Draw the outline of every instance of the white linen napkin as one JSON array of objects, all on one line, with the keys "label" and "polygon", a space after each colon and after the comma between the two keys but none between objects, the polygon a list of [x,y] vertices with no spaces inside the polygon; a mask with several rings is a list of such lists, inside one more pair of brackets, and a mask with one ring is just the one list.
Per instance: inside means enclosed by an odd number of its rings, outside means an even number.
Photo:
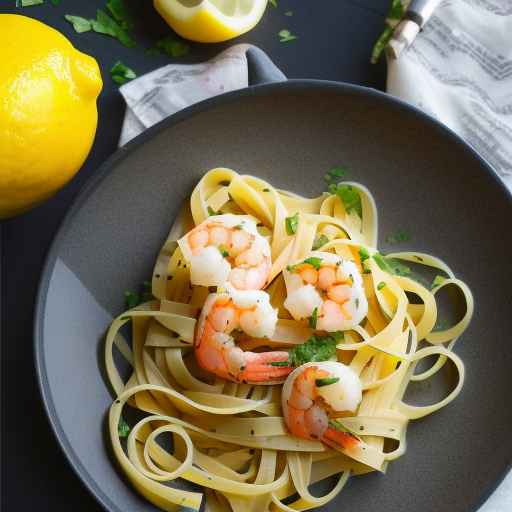
[{"label": "white linen napkin", "polygon": [[127,107],[119,143],[120,147],[146,129],[172,114],[190,105],[222,93],[249,86],[247,51],[251,49],[262,51],[250,45],[241,44],[230,47],[208,62],[193,64],[170,64],[131,81],[119,88],[126,102]]},{"label": "white linen napkin", "polygon": [[495,170],[508,186],[512,190],[512,0],[443,0],[409,49],[402,53],[398,60],[388,59],[387,91],[412,104],[432,115],[456,132],[478,152]]}]

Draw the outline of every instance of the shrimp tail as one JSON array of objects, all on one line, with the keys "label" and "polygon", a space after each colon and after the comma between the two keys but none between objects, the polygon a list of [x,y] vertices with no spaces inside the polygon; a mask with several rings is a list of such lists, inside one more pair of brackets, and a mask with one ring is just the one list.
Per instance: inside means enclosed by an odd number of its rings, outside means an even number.
[{"label": "shrimp tail", "polygon": [[349,450],[357,446],[361,442],[358,438],[350,433],[338,430],[338,429],[329,426],[325,431],[322,437],[322,441],[327,445],[334,449],[339,450]]},{"label": "shrimp tail", "polygon": [[263,353],[247,352],[244,353],[246,365],[244,369],[238,377],[241,381],[251,383],[262,383],[269,384],[281,382],[294,370],[292,366],[273,365],[272,363],[287,363],[289,358],[288,352],[284,351],[261,352]]}]

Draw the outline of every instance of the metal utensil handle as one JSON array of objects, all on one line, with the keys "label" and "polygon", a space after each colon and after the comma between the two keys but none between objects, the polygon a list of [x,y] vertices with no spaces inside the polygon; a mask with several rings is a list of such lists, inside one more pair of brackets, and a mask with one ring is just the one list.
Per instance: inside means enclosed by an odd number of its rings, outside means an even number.
[{"label": "metal utensil handle", "polygon": [[435,10],[441,1],[442,0],[412,0],[407,9],[405,16],[405,18],[415,22],[420,28],[424,26]]}]

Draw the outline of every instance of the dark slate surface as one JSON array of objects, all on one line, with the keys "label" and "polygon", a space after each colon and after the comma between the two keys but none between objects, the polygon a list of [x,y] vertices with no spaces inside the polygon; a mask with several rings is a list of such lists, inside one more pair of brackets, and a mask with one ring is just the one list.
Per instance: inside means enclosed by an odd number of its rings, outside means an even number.
[{"label": "dark slate surface", "polygon": [[[62,218],[81,186],[116,148],[125,107],[115,85],[111,82],[108,71],[115,61],[120,60],[142,74],[170,62],[166,56],[146,56],[143,51],[170,31],[154,11],[149,0],[127,0],[136,15],[138,47],[128,50],[114,40],[94,33],[75,34],[62,15],[71,14],[91,17],[104,2],[97,0],[61,0],[61,5],[56,7],[50,4],[26,8],[14,8],[15,0],[3,0],[0,13],[21,13],[38,19],[65,33],[77,48],[97,58],[101,68],[105,84],[99,102],[100,117],[96,141],[86,163],[71,183],[44,205],[24,215],[0,224],[1,288],[1,325],[2,489],[0,508],[7,511],[98,511],[100,507],[87,492],[67,464],[50,430],[40,402],[33,366],[32,331],[33,306],[40,273],[49,245]],[[289,78],[315,78],[350,82],[381,89],[385,86],[385,65],[370,66],[369,56],[373,42],[381,30],[388,0],[324,0],[320,2],[278,0],[279,8],[269,7],[261,23],[251,32],[235,41],[255,44],[267,52]],[[179,62],[201,61],[213,56],[232,43],[214,45],[193,44],[191,52]],[[276,32],[285,28],[299,36],[294,43],[280,44]],[[283,16],[286,10],[293,10],[293,17]]]}]

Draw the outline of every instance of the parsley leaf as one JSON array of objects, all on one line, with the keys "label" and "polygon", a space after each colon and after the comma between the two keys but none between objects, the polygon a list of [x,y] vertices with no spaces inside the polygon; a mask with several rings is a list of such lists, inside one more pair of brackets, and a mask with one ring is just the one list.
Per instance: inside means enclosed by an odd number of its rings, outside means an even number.
[{"label": "parsley leaf", "polygon": [[91,30],[92,28],[91,22],[83,17],[71,15],[65,15],[64,18],[73,25],[73,29],[78,33],[86,32]]},{"label": "parsley leaf", "polygon": [[130,48],[136,46],[135,42],[124,28],[120,25],[104,11],[98,8],[97,12],[97,16],[95,20],[91,20],[92,29],[96,32],[116,38],[125,46]]},{"label": "parsley leaf", "polygon": [[131,309],[137,306],[141,303],[141,300],[139,294],[134,292],[129,291],[125,291],[125,302],[127,309]]},{"label": "parsley leaf", "polygon": [[227,249],[224,245],[221,245],[218,247],[219,251],[224,258],[229,257],[229,253]]},{"label": "parsley leaf", "polygon": [[387,272],[392,275],[405,276],[411,274],[411,269],[402,263],[398,260],[393,258],[386,257],[379,253],[374,253],[373,258],[378,265],[383,271]]},{"label": "parsley leaf", "polygon": [[43,4],[44,2],[44,0],[17,0],[16,3],[16,7],[25,7]]},{"label": "parsley leaf", "polygon": [[298,227],[299,219],[299,215],[300,214],[296,213],[294,215],[290,217],[286,217],[285,222],[286,231],[288,235],[294,235],[296,232]]},{"label": "parsley leaf", "polygon": [[289,30],[285,29],[281,30],[280,30],[278,34],[280,39],[280,42],[283,43],[289,42],[294,40],[297,39],[297,36],[292,34]]},{"label": "parsley leaf", "polygon": [[332,184],[336,185],[340,180],[340,179],[345,178],[347,174],[347,170],[345,168],[341,167],[335,167],[331,169],[325,174],[324,178],[328,185]]},{"label": "parsley leaf", "polygon": [[307,257],[303,262],[304,264],[308,264],[312,266],[317,270],[319,270],[321,265],[322,259],[323,258],[315,257]]},{"label": "parsley leaf", "polygon": [[377,286],[377,290],[382,290],[386,285],[386,283],[381,281],[382,282],[379,282]]},{"label": "parsley leaf", "polygon": [[275,8],[277,8],[278,7],[277,2],[277,0],[268,0],[269,3]]},{"label": "parsley leaf", "polygon": [[361,246],[359,250],[359,254],[361,262],[362,263],[371,257],[367,249],[366,248]]},{"label": "parsley leaf", "polygon": [[359,192],[353,186],[344,184],[340,184],[336,185],[332,184],[329,187],[329,192],[338,196],[341,200],[346,210],[349,215],[353,210],[360,217],[362,218],[362,207],[361,198]]},{"label": "parsley leaf", "polygon": [[57,6],[60,4],[60,0],[51,0],[52,5]]},{"label": "parsley leaf", "polygon": [[295,346],[289,353],[290,360],[293,366],[300,366],[308,362],[325,361],[336,355],[336,348],[337,340],[335,336],[331,335],[327,335],[325,336],[313,336],[310,338],[303,344]]},{"label": "parsley leaf", "polygon": [[446,279],[446,277],[440,275],[436,275],[432,283],[431,288],[432,289],[437,287],[441,285]]},{"label": "parsley leaf", "polygon": [[161,39],[156,42],[156,48],[171,57],[180,57],[188,54],[190,50],[190,46],[182,40],[176,39],[174,36],[170,35]]},{"label": "parsley leaf", "polygon": [[216,212],[211,206],[207,206],[207,211],[210,217],[211,216],[219,215],[219,212]]},{"label": "parsley leaf", "polygon": [[124,438],[128,437],[130,430],[131,430],[129,426],[122,416],[120,418],[118,426],[118,433],[119,437]]},{"label": "parsley leaf", "polygon": [[121,61],[117,61],[111,69],[110,71],[111,77],[113,81],[119,84],[123,84],[137,77],[137,76],[133,70],[125,65]]},{"label": "parsley leaf", "polygon": [[338,382],[341,379],[338,377],[325,377],[327,378],[323,378],[315,379],[315,383],[316,387],[321,387],[333,384]]},{"label": "parsley leaf", "polygon": [[109,0],[106,4],[107,9],[109,10],[113,18],[118,22],[122,29],[127,30],[131,30],[134,25],[132,18],[125,5],[123,0]]},{"label": "parsley leaf", "polygon": [[324,234],[321,234],[316,236],[312,246],[312,250],[318,250],[329,242],[329,238]]},{"label": "parsley leaf", "polygon": [[312,315],[309,319],[309,327],[313,329],[316,329],[317,322],[318,316],[318,307],[315,307],[312,313]]}]

